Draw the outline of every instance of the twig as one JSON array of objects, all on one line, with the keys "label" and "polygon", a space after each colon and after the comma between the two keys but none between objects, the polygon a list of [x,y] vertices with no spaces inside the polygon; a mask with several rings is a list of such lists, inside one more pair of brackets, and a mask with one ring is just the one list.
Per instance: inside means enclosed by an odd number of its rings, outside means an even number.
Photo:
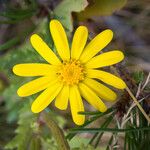
[{"label": "twig", "polygon": [[141,89],[142,83],[140,81],[137,92],[135,97],[138,98],[140,94],[140,93],[142,90]]},{"label": "twig", "polygon": [[150,80],[150,71],[145,82],[142,88],[141,89],[141,90],[145,90],[144,89]]},{"label": "twig", "polygon": [[[129,118],[128,116],[133,108],[137,105],[133,102],[132,104],[125,115],[124,114],[123,120],[121,124],[121,128],[123,128],[126,122],[130,119],[131,119],[131,115]],[[140,103],[142,101],[146,98],[141,98],[143,99],[139,100]]]},{"label": "twig", "polygon": [[138,101],[135,97],[131,91],[128,87],[127,85],[126,90],[129,94],[133,100],[140,110],[149,123],[150,123],[150,118],[149,117],[141,106]]},{"label": "twig", "polygon": [[[149,123],[150,123],[150,118],[149,117],[141,106],[136,98],[126,84],[126,88],[125,88],[128,93],[138,107],[142,113]],[[111,67],[116,74],[116,75],[120,76],[115,67],[111,66]]]}]

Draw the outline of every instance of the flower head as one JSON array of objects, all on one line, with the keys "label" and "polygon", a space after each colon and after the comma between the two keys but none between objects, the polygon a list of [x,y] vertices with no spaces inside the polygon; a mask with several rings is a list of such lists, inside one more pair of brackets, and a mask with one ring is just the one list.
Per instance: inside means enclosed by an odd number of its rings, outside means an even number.
[{"label": "flower head", "polygon": [[111,30],[106,30],[97,35],[91,42],[86,45],[88,34],[88,29],[84,26],[79,26],[75,32],[70,50],[67,37],[63,28],[60,22],[56,20],[52,20],[50,23],[50,31],[56,48],[58,53],[59,57],[55,54],[41,38],[41,37],[34,33],[31,37],[31,43],[33,47],[48,63],[38,63],[18,64],[13,67],[13,72],[17,75],[26,77],[27,76],[40,76],[38,78],[25,84],[19,88],[17,92],[19,96],[24,97],[29,96],[38,92],[43,91],[35,100],[32,104],[31,110],[35,113],[41,112],[44,109],[55,99],[55,106],[64,111],[67,107],[69,101],[73,120],[76,124],[81,125],[85,122],[85,116],[77,113],[81,111],[84,111],[84,107],[82,99],[83,98],[94,107],[100,111],[104,112],[108,109],[101,99],[109,101],[114,101],[117,97],[115,93],[110,89],[98,81],[99,80],[116,88],[120,89],[124,89],[126,85],[121,79],[107,72],[101,70],[99,69],[103,67],[112,65],[117,63],[123,60],[124,56],[121,51],[115,50],[97,55],[96,54],[100,51],[112,40],[113,34]]}]

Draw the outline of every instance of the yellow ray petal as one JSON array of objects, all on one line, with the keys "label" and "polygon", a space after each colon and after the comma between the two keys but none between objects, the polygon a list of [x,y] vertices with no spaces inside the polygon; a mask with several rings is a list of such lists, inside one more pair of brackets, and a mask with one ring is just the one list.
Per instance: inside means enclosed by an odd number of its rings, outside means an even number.
[{"label": "yellow ray petal", "polygon": [[68,42],[66,34],[63,27],[60,22],[56,20],[52,20],[50,23],[50,31],[52,36],[57,50],[61,58],[65,61],[65,60],[69,60],[70,58],[70,51]]},{"label": "yellow ray petal", "polygon": [[20,97],[24,97],[29,96],[36,93],[41,91],[45,89],[52,83],[57,79],[54,80],[54,76],[53,78],[51,77],[41,77],[37,79],[36,79],[25,84],[18,89],[17,93]]},{"label": "yellow ray petal", "polygon": [[79,89],[82,97],[86,99],[92,106],[102,112],[105,112],[107,109],[106,105],[102,102],[102,100],[94,93],[96,92],[94,92],[87,86],[83,83],[80,83],[79,85]]},{"label": "yellow ray petal", "polygon": [[71,49],[71,58],[76,59],[76,60],[79,59],[80,56],[83,50],[87,40],[88,35],[88,31],[86,27],[85,26],[81,26],[79,27],[78,27],[74,35]]},{"label": "yellow ray petal", "polygon": [[27,64],[18,64],[13,67],[13,71],[16,75],[21,76],[40,76],[47,75],[51,75],[56,73],[56,66],[47,64],[29,63]]},{"label": "yellow ray petal", "polygon": [[64,85],[62,89],[58,95],[57,96],[55,102],[55,106],[60,109],[63,110],[67,109],[69,96],[69,86],[68,85]]},{"label": "yellow ray petal", "polygon": [[51,64],[56,65],[60,64],[61,63],[57,56],[55,54],[49,47],[42,39],[41,37],[36,34],[33,34],[30,39],[31,43],[33,47],[45,60]]},{"label": "yellow ray petal", "polygon": [[115,64],[119,62],[124,59],[124,56],[122,52],[120,51],[115,50],[113,51],[104,53],[94,57],[87,62],[86,67],[89,68],[96,68],[108,66]]},{"label": "yellow ray petal", "polygon": [[90,88],[101,98],[108,101],[112,101],[116,100],[117,96],[113,91],[102,84],[98,82],[95,80],[88,78],[87,78],[82,82],[84,83]]},{"label": "yellow ray petal", "polygon": [[31,109],[33,113],[38,113],[45,109],[54,99],[58,94],[62,88],[63,86],[63,84],[59,82],[58,82],[56,83],[55,83],[47,88],[47,89],[38,96],[32,104],[32,105]]},{"label": "yellow ray petal", "polygon": [[110,42],[113,36],[113,32],[111,30],[107,29],[108,30],[105,30],[96,36],[85,48],[82,54],[81,53],[80,61],[83,63],[85,63],[98,53],[100,51]]},{"label": "yellow ray petal", "polygon": [[70,89],[70,104],[73,121],[78,125],[82,125],[83,124],[85,120],[85,116],[83,115],[78,114],[78,112],[83,111],[84,111],[84,108],[81,96],[80,95],[78,88],[75,84],[74,86],[71,86]]},{"label": "yellow ray petal", "polygon": [[87,72],[87,77],[91,78],[95,78],[99,79],[104,82],[119,89],[124,89],[126,86],[125,82],[123,80],[116,76],[104,71],[96,70],[88,69]]}]

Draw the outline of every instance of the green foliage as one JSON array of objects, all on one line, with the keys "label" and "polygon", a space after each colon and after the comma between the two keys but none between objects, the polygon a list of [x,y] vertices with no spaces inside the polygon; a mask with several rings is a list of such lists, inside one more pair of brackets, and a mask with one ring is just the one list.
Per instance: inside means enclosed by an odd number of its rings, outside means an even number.
[{"label": "green foliage", "polygon": [[[23,43],[24,39],[29,39],[28,35],[35,29],[35,24],[39,24],[34,32],[40,35],[53,50],[55,49],[51,36],[49,33],[49,17],[60,20],[69,34],[73,31],[73,21],[72,12],[76,12],[78,18],[83,19],[90,18],[94,16],[99,16],[110,15],[115,11],[121,8],[125,5],[127,0],[115,0],[117,1],[109,0],[89,0],[89,6],[86,0],[63,0],[53,9],[46,6],[42,9],[47,9],[49,14],[45,17],[41,19],[37,17],[30,19],[31,17],[36,15],[39,10],[38,3],[34,0],[24,1],[25,6],[17,9],[8,7],[5,11],[0,13],[4,18],[0,23],[11,24],[17,24],[20,22],[26,25],[26,20],[31,21],[31,27],[24,27],[20,26],[21,30],[19,34],[16,35],[0,46],[0,52],[6,52],[8,49],[8,53],[4,53],[0,58],[0,71],[4,73],[9,80],[10,84],[8,87],[4,87],[0,79],[0,91],[3,91],[2,96],[5,103],[3,107],[8,111],[7,116],[7,121],[12,123],[18,119],[18,125],[15,136],[5,147],[5,149],[13,149],[24,150],[28,149],[33,150],[56,150],[60,149],[59,145],[61,146],[68,145],[66,140],[69,140],[69,145],[72,150],[81,150],[85,149],[90,150],[99,150],[110,149],[110,145],[113,150],[119,141],[114,141],[120,136],[120,132],[125,137],[124,142],[124,150],[129,149],[129,150],[140,149],[146,150],[149,148],[150,134],[150,127],[143,115],[136,107],[131,110],[127,119],[122,128],[119,126],[123,122],[121,118],[117,117],[119,112],[116,110],[115,106],[104,113],[98,111],[92,112],[81,112],[79,113],[88,117],[84,125],[70,129],[65,141],[62,128],[63,128],[66,121],[65,119],[48,109],[48,117],[46,118],[41,115],[43,114],[33,114],[30,109],[31,105],[30,102],[34,100],[34,96],[27,98],[19,98],[16,93],[17,89],[25,82],[28,82],[32,78],[26,78],[16,77],[12,72],[12,68],[15,64],[28,62],[45,62],[41,56],[34,50],[28,40]],[[138,84],[144,80],[144,72],[136,72],[134,78]],[[111,135],[107,142],[107,146],[99,146],[103,137],[108,131]],[[88,138],[78,136],[77,133],[88,133]],[[98,122],[97,127],[92,126],[96,121]],[[12,49],[11,48],[17,45],[17,47]],[[130,109],[128,105],[126,109]],[[52,123],[54,119],[56,123]],[[145,106],[141,103],[143,107]]]},{"label": "green foliage", "polygon": [[43,117],[47,125],[51,132],[57,143],[58,150],[59,149],[68,150],[69,148],[70,150],[69,145],[66,139],[65,138],[65,137],[62,130],[61,129],[57,124],[52,118],[53,117],[50,117],[48,113],[44,113],[43,111]]},{"label": "green foliage", "polygon": [[[11,51],[0,58],[0,71],[4,72],[9,79],[9,81],[11,84],[3,91],[2,95],[6,104],[6,108],[8,112],[8,116],[7,120],[10,122],[15,121],[17,118],[18,111],[19,111],[22,106],[22,105],[24,102],[16,93],[18,88],[25,82],[27,82],[31,79],[27,78],[23,78],[15,76],[12,72],[12,69],[15,64],[23,63],[28,62],[26,63],[33,62],[42,62],[44,61],[42,57],[34,50],[28,40],[27,42],[26,42],[17,48],[16,49],[12,49]],[[40,34],[45,40],[48,40],[47,30],[46,26],[47,27],[48,22],[47,20],[43,20],[41,24],[39,24],[38,29],[37,27],[36,32]],[[28,99],[29,98],[25,98],[27,102]]]},{"label": "green foliage", "polygon": [[16,93],[18,86],[19,85],[10,85],[10,87],[5,89],[5,90],[2,94],[3,97],[6,103],[5,107],[8,112],[9,112],[7,116],[7,121],[10,123],[16,121],[18,117],[16,116],[18,116],[18,112],[23,105],[23,101],[21,101],[19,97],[18,97]]},{"label": "green foliage", "polygon": [[8,5],[7,3],[7,9],[6,7],[5,11],[0,12],[0,16],[6,17],[5,18],[5,20],[1,20],[0,23],[8,23],[8,24],[20,22],[18,21],[23,20],[29,18],[35,14],[37,10],[37,6],[35,0],[30,0],[30,4],[29,4],[23,7],[27,7],[24,9],[25,8],[20,8],[10,7],[9,3]]},{"label": "green foliage", "polygon": [[[46,150],[50,149],[51,150],[57,150],[58,146],[58,143],[53,138],[51,134],[54,131],[49,131],[45,123],[45,120],[41,119],[41,114],[36,114],[32,113],[30,107],[31,107],[31,103],[28,101],[26,101],[19,112],[18,127],[16,130],[16,135],[5,147],[5,149],[12,149],[16,148],[19,150],[27,150],[25,149],[36,150],[41,149]],[[52,112],[47,113],[47,114],[49,117],[54,118],[53,116],[55,115],[55,121],[63,126],[64,126],[64,121],[58,116]],[[55,130],[54,128],[53,130]]]},{"label": "green foliage", "polygon": [[106,1],[102,0],[92,0],[91,3],[89,3],[88,7],[78,15],[81,20],[88,18],[90,18],[96,16],[101,16],[110,15],[115,11],[122,8],[126,3],[127,0],[104,0]]},{"label": "green foliage", "polygon": [[[127,148],[127,146],[129,150],[142,148],[143,147],[146,149],[148,149],[149,145],[150,131],[150,126],[149,126],[147,121],[141,112],[136,107],[132,109],[131,113],[133,116],[132,121],[130,120],[127,121],[124,128],[120,128],[118,125],[119,122],[115,121],[114,123],[115,118],[113,117],[118,114],[117,113],[115,110],[115,108],[113,109],[108,109],[108,111],[104,113],[96,112],[89,112],[79,113],[84,115],[85,114],[89,116],[89,120],[87,120],[83,126],[71,129],[70,129],[69,133],[66,138],[70,139],[68,140],[73,140],[72,138],[78,133],[89,133],[94,134],[88,143],[94,146],[94,148],[97,148],[101,139],[104,134],[108,132],[112,133],[112,135],[109,139],[108,137],[108,144],[106,149],[109,150],[109,146],[113,144],[114,138],[119,137],[119,133],[123,133],[125,137],[124,148],[124,150],[128,149]],[[99,128],[98,128],[90,127],[92,128],[86,127],[86,126],[101,118],[105,119],[101,124]],[[113,128],[107,127],[112,123],[112,121],[115,127]],[[113,146],[117,145],[117,140],[116,142]],[[139,120],[139,124],[138,122],[137,120]],[[135,114],[138,113],[138,115]]]},{"label": "green foliage", "polygon": [[136,71],[133,75],[133,77],[137,84],[138,84],[144,80],[144,73],[141,71],[137,72]]},{"label": "green foliage", "polygon": [[[16,32],[15,36],[10,39],[7,39],[5,43],[0,45],[0,51],[3,51],[13,47],[20,43],[25,39],[28,34],[32,32],[35,27],[31,20],[30,19],[31,17],[37,13],[37,2],[36,4],[34,0],[31,0],[30,3],[30,4],[21,3],[20,5],[22,6],[18,7],[14,7],[10,6],[9,1],[7,5],[6,3],[6,8],[2,11],[0,13],[0,18],[2,15],[2,19],[0,20],[0,24],[15,24],[16,28],[17,26],[21,26],[19,27],[22,28],[21,33]],[[29,24],[30,21],[30,26],[25,26]]]},{"label": "green foliage", "polygon": [[101,146],[101,148],[94,148],[94,146],[90,145],[88,145],[89,139],[82,137],[77,136],[75,137],[70,141],[69,142],[70,147],[71,145],[71,150],[85,150],[83,149],[90,150],[105,150],[105,147]]},{"label": "green foliage", "polygon": [[71,13],[74,12],[79,12],[83,10],[84,10],[84,9],[87,5],[87,3],[88,5],[87,0],[64,0],[55,8],[54,13],[54,17],[62,22],[62,23],[66,29],[70,32],[73,30],[72,19]]},{"label": "green foliage", "polygon": [[[35,124],[37,117],[37,115],[36,115],[31,112],[29,103],[27,103],[23,105],[25,106],[23,107],[22,107],[19,113],[20,114],[19,117],[18,125],[19,125],[16,131],[17,134],[12,141],[8,143],[5,147],[7,149],[12,149],[17,148],[19,150],[26,150],[28,146],[28,144],[31,140],[31,139],[34,134],[33,135],[33,130],[32,126]],[[34,130],[36,130],[36,127],[34,127]]]}]

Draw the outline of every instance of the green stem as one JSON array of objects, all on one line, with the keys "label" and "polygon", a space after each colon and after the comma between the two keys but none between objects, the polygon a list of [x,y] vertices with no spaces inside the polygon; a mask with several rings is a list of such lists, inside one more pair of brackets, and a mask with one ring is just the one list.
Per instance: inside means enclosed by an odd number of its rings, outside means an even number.
[{"label": "green stem", "polygon": [[[88,125],[96,120],[101,117],[112,112],[113,110],[114,112],[113,108],[109,108],[106,112],[97,114],[98,115],[95,115],[85,122],[86,123],[81,126],[78,128],[82,128]],[[70,140],[74,137],[76,133],[70,133],[65,137]]]},{"label": "green stem", "polygon": [[99,132],[113,132],[111,133],[115,132],[113,133],[120,132],[135,132],[139,131],[150,130],[150,127],[146,127],[144,128],[140,128],[126,129],[119,129],[105,128],[81,128],[75,129],[75,128],[69,131],[73,133],[80,132],[94,132],[92,133]]}]

